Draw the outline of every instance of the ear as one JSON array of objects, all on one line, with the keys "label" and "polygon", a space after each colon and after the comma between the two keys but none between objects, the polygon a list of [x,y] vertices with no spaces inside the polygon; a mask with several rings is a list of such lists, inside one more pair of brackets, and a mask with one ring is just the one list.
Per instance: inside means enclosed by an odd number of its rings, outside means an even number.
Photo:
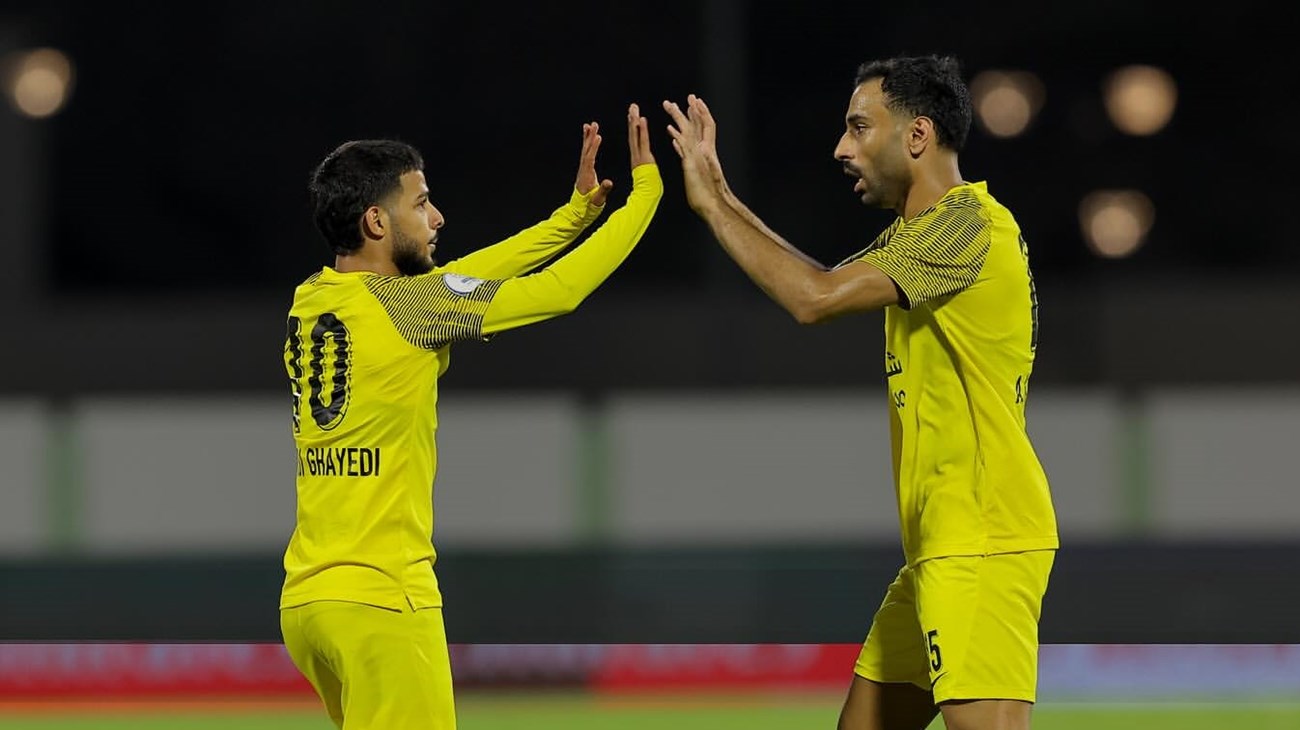
[{"label": "ear", "polygon": [[936,135],[933,120],[924,116],[919,116],[913,119],[907,131],[906,144],[908,150],[913,158],[918,158],[928,147],[937,143]]},{"label": "ear", "polygon": [[379,240],[383,238],[386,232],[387,224],[386,215],[380,206],[370,206],[363,212],[360,225],[364,238],[371,240]]}]

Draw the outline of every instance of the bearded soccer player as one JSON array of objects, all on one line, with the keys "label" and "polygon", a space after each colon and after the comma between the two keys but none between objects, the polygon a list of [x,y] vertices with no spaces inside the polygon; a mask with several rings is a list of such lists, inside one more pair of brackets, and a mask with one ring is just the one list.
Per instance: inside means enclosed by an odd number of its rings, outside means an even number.
[{"label": "bearded soccer player", "polygon": [[1012,214],[990,194],[987,183],[965,181],[957,165],[971,122],[971,103],[956,58],[930,56],[893,58],[864,64],[858,70],[835,155],[865,205],[894,210],[899,216],[864,251],[833,268],[822,267],[765,225],[729,190],[716,149],[716,123],[702,99],[689,95],[686,110],[665,100],[674,148],[681,157],[688,201],[726,251],[761,289],[802,323],[814,323],[857,312],[885,309],[885,371],[888,387],[893,469],[905,562],[873,619],[839,721],[840,730],[924,730],[940,712],[949,730],[1028,728],[1037,684],[1038,623],[1059,537],[1048,482],[1025,430],[1025,402],[1037,341],[1037,299],[1029,266],[1027,245]]},{"label": "bearded soccer player", "polygon": [[594,163],[601,139],[596,123],[585,125],[578,175],[570,200],[544,221],[501,242],[439,266],[432,255],[445,218],[431,202],[420,153],[396,140],[352,140],[335,149],[315,168],[309,184],[316,226],[336,255],[334,266],[322,268],[297,287],[289,314],[284,357],[291,384],[297,461],[297,519],[283,560],[286,573],[280,602],[282,635],[292,660],[317,691],[334,723],[345,730],[454,729],[452,680],[432,543],[438,379],[447,368],[450,347],[571,312],[625,260],[648,228],[662,194],[662,182],[649,146],[646,123],[634,103],[626,116],[634,186],[625,203],[584,241],[556,259],[600,214],[613,182],[597,178]]}]

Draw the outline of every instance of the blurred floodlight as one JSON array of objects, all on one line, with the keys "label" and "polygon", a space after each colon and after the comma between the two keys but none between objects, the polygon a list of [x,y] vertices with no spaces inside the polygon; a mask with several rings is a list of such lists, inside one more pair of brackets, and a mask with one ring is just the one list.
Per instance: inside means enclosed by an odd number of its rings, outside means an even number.
[{"label": "blurred floodlight", "polygon": [[1044,86],[1037,76],[1029,72],[989,70],[980,73],[972,80],[970,88],[977,121],[991,135],[1004,138],[1013,137],[1025,131],[1041,107],[1044,99]]},{"label": "blurred floodlight", "polygon": [[1097,255],[1109,258],[1120,258],[1130,255],[1141,246],[1154,221],[1154,207],[1147,195],[1135,190],[1100,190],[1090,194],[1081,201],[1079,208],[1079,216],[1082,233],[1087,244]]},{"label": "blurred floodlight", "polygon": [[1106,109],[1114,125],[1126,134],[1143,136],[1156,133],[1166,125],[1173,115],[1177,98],[1177,87],[1171,75],[1162,69],[1146,65],[1132,65],[1117,70],[1106,79],[1103,90]]},{"label": "blurred floodlight", "polygon": [[13,106],[21,113],[32,118],[44,118],[53,115],[63,107],[70,95],[73,77],[72,64],[65,54],[53,48],[42,48],[14,54],[5,60],[4,89]]}]

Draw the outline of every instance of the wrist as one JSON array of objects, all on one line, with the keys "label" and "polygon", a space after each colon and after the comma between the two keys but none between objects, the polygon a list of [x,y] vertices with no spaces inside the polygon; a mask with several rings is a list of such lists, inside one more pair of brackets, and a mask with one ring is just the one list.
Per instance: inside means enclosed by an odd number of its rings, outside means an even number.
[{"label": "wrist", "polygon": [[731,206],[726,201],[721,191],[711,190],[690,201],[692,207],[699,216],[710,222],[719,222],[732,212]]}]

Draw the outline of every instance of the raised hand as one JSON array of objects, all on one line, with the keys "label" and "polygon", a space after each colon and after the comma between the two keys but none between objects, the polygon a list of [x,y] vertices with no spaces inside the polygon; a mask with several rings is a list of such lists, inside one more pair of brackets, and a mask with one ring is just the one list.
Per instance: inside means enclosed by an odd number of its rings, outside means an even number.
[{"label": "raised hand", "polygon": [[691,93],[687,99],[687,111],[683,112],[676,103],[665,100],[662,105],[674,123],[668,127],[674,149],[682,160],[683,176],[688,202],[695,211],[700,212],[712,205],[722,202],[726,184],[716,148],[716,123],[703,100]]},{"label": "raised hand", "polygon": [[590,204],[598,207],[604,204],[613,185],[610,179],[599,180],[595,168],[595,159],[602,140],[597,122],[583,123],[583,141],[578,170],[575,186],[579,193],[585,195],[589,192],[595,190],[590,200]]},{"label": "raised hand", "polygon": [[628,139],[632,168],[645,164],[654,164],[655,160],[650,147],[648,132],[648,121],[640,114],[639,105],[633,103],[628,106],[627,124],[628,128]]}]

